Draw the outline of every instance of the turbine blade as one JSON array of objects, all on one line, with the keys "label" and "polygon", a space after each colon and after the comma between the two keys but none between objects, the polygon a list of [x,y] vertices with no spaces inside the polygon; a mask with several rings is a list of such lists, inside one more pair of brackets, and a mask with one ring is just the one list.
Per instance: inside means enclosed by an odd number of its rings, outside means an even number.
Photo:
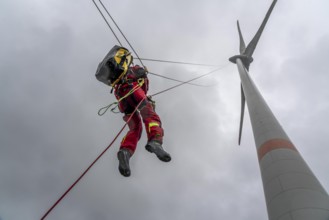
[{"label": "turbine blade", "polygon": [[245,54],[246,55],[249,57],[252,57],[252,55],[256,47],[262,33],[264,29],[270,15],[277,1],[278,0],[273,0],[273,1],[260,27],[252,40],[248,45],[246,49]]},{"label": "turbine blade", "polygon": [[238,143],[240,146],[242,134],[243,121],[244,119],[245,105],[245,97],[242,85],[241,83],[241,108],[240,121],[239,134],[239,138]]},{"label": "turbine blade", "polygon": [[237,25],[239,34],[240,46],[240,53],[241,55],[244,54],[244,53],[246,49],[244,40],[242,34],[239,23],[239,21],[237,21]]}]

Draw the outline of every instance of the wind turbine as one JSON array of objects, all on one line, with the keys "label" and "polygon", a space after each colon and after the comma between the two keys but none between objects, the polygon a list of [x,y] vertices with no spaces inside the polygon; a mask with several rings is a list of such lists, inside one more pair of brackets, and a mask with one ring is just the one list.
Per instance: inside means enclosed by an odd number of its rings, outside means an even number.
[{"label": "wind turbine", "polygon": [[329,220],[329,196],[316,177],[310,169],[277,120],[254,83],[248,72],[250,64],[253,60],[252,55],[255,49],[269,17],[277,1],[278,0],[274,0],[271,5],[261,25],[253,39],[246,48],[239,24],[237,21],[240,43],[240,54],[232,57],[229,60],[237,65],[241,81],[241,112],[239,134],[239,143],[240,145],[245,107],[245,101],[247,103],[256,146],[263,185],[269,220]]}]

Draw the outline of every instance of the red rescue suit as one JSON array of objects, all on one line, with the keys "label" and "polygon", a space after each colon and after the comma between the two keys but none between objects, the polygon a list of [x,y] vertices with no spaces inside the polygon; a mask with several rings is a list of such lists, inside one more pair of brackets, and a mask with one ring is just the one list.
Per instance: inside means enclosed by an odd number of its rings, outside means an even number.
[{"label": "red rescue suit", "polygon": [[[131,155],[134,153],[138,142],[141,137],[143,128],[142,127],[142,120],[143,120],[145,127],[147,135],[148,141],[156,140],[162,144],[163,137],[164,133],[161,125],[161,121],[158,115],[154,110],[153,106],[148,99],[146,95],[148,90],[148,79],[145,71],[141,66],[136,65],[136,66],[129,67],[126,76],[120,83],[115,86],[115,91],[114,93],[118,101],[119,100],[130,92],[135,88],[137,88],[134,92],[123,99],[119,103],[119,111],[125,114],[123,118],[126,122],[134,111],[138,104],[142,101],[138,108],[138,112],[136,110],[131,119],[128,123],[129,130],[126,135],[122,140],[120,148],[126,148],[130,150]],[[144,81],[143,85],[139,86],[138,80],[139,82],[142,78]]]}]

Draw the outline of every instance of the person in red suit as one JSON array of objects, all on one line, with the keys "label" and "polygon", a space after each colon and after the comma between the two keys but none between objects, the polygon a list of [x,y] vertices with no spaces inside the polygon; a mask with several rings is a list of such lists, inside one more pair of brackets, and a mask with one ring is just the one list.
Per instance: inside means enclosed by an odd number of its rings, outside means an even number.
[{"label": "person in red suit", "polygon": [[[121,142],[120,148],[117,155],[119,162],[119,170],[122,175],[126,177],[129,177],[131,173],[129,164],[129,160],[135,152],[138,141],[141,137],[143,128],[142,123],[144,123],[148,141],[145,147],[147,151],[155,154],[161,161],[168,162],[171,160],[171,155],[162,148],[164,132],[160,118],[154,108],[153,101],[147,96],[149,81],[147,77],[147,71],[143,68],[137,65],[132,65],[132,58],[129,52],[126,48],[115,46],[118,51],[123,50],[120,56],[120,52],[113,53],[113,48],[100,64],[96,76],[101,81],[100,76],[103,68],[110,72],[110,76],[104,77],[109,86],[110,82],[114,89],[114,94],[118,101],[118,105],[120,112],[124,113],[123,120],[127,123],[129,130]],[[111,52],[121,59],[109,59]],[[115,73],[115,77],[111,73]]]}]

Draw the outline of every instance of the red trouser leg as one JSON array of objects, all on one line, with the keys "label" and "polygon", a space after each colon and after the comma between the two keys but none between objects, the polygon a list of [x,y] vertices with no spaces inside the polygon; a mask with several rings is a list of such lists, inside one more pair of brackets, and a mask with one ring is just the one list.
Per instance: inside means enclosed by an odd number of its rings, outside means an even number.
[{"label": "red trouser leg", "polygon": [[120,107],[121,111],[125,113],[124,120],[127,121],[129,117],[128,115],[133,112],[140,102],[142,102],[139,107],[140,116],[137,110],[129,122],[128,121],[129,130],[126,136],[123,140],[120,148],[127,148],[134,152],[136,148],[137,143],[142,133],[142,128],[140,114],[146,127],[145,128],[147,133],[148,141],[153,140],[157,140],[162,144],[164,132],[161,126],[161,120],[157,114],[154,110],[152,105],[148,101],[145,92],[140,88],[135,91],[135,92],[124,99],[120,103]]},{"label": "red trouser leg", "polygon": [[161,121],[160,118],[154,110],[152,104],[147,101],[146,105],[144,106],[140,109],[140,113],[142,117],[145,127],[147,133],[148,141],[152,140],[156,140],[160,142],[162,145],[164,132],[161,125]]},{"label": "red trouser leg", "polygon": [[127,100],[130,104],[136,106],[142,101],[141,105],[139,107],[140,114],[143,120],[145,127],[147,133],[148,141],[152,140],[156,140],[160,142],[162,145],[164,132],[163,131],[160,118],[154,110],[153,106],[152,105],[147,99],[146,95],[143,89],[139,88],[141,89],[136,90],[132,95],[127,98]]},{"label": "red trouser leg", "polygon": [[[133,115],[131,119],[127,124],[129,128],[129,130],[126,135],[123,139],[121,143],[120,149],[122,148],[126,148],[130,150],[131,155],[135,152],[137,144],[141,136],[142,132],[142,124],[140,116],[138,112],[136,111]],[[131,116],[126,114],[123,118],[126,123],[129,118]]]}]

